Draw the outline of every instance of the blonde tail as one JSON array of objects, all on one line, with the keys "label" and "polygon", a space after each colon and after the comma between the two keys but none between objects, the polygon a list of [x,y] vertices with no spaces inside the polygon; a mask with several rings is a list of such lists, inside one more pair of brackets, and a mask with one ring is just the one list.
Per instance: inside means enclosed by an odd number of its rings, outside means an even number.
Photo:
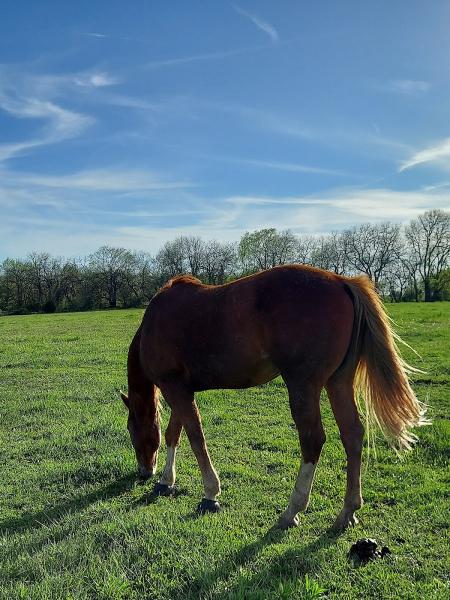
[{"label": "blonde tail", "polygon": [[417,399],[408,379],[408,374],[419,371],[408,365],[401,357],[395,341],[402,341],[393,330],[388,316],[373,284],[370,279],[364,276],[345,278],[345,283],[353,298],[355,314],[354,329],[351,350],[356,361],[355,388],[363,397],[370,420],[375,421],[389,442],[401,449],[410,448],[417,438],[415,434],[411,432],[411,428],[428,423],[424,417],[425,408]]}]

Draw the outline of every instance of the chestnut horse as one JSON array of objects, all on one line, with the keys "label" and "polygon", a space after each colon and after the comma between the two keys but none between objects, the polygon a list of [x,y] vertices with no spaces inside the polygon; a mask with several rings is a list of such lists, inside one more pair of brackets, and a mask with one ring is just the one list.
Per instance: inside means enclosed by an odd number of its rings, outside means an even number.
[{"label": "chestnut horse", "polygon": [[408,382],[409,366],[399,357],[389,319],[371,281],[365,277],[346,277],[308,266],[292,265],[276,267],[223,285],[209,286],[190,276],[172,278],[152,299],[130,346],[128,357],[128,395],[121,395],[129,410],[128,427],[141,475],[145,477],[155,474],[160,437],[157,387],[161,391],[172,412],[164,438],[167,445],[167,462],[155,491],[162,494],[172,492],[175,481],[175,455],[183,426],[201,471],[205,495],[199,506],[200,512],[219,510],[220,481],[209,456],[194,395],[196,391],[211,389],[246,388],[262,384],[280,375],[287,386],[292,417],[298,430],[302,460],[297,479],[287,507],[278,522],[279,527],[286,528],[298,524],[298,513],[307,507],[315,471],[325,438],[320,412],[320,395],[322,388],[326,388],[347,457],[347,483],[344,504],[335,524],[340,529],[356,523],[355,511],[362,506],[360,473],[363,432],[355,399],[355,392],[362,392],[368,410],[388,439],[402,447],[409,447],[415,438],[409,429],[422,423],[423,411]]}]

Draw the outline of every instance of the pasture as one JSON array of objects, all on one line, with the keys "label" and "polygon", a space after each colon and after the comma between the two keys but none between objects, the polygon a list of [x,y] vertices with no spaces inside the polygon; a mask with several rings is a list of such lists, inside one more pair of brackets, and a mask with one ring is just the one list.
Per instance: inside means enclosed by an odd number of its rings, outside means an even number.
[{"label": "pasture", "polygon": [[[400,460],[378,435],[376,451],[364,452],[363,475],[364,507],[359,511],[360,525],[337,537],[329,529],[342,505],[345,481],[345,456],[325,394],[322,403],[327,440],[318,468],[310,505],[297,528],[286,532],[269,531],[288,500],[299,465],[298,439],[290,416],[285,388],[279,379],[267,385],[243,391],[211,391],[197,395],[211,456],[222,480],[221,513],[196,517],[195,508],[202,495],[201,476],[184,434],[178,456],[176,497],[153,497],[153,480],[143,485],[137,480],[135,459],[126,427],[126,411],[114,388],[126,388],[126,357],[128,345],[143,314],[141,310],[5,317],[0,319],[0,599],[98,599],[295,598],[448,598],[449,591],[448,506],[448,470],[450,379],[450,303],[388,305],[388,310],[398,324],[397,331],[423,356],[421,361],[405,348],[402,355],[427,373],[414,375],[414,387],[420,400],[428,402],[433,425],[419,430],[420,443]],[[360,537],[372,537],[389,546],[392,555],[359,567],[347,560],[350,544]],[[168,409],[162,409],[163,428],[168,421]],[[166,454],[163,446],[159,461],[159,473]]]}]

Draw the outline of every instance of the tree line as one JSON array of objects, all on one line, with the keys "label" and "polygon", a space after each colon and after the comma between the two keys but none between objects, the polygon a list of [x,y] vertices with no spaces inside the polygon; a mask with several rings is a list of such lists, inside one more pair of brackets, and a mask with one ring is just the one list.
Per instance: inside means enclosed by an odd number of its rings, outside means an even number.
[{"label": "tree line", "polygon": [[68,311],[141,306],[147,303],[158,289],[170,278],[180,273],[189,273],[206,283],[221,284],[241,276],[287,263],[303,263],[323,268],[339,274],[351,275],[363,273],[370,277],[384,296],[394,302],[450,299],[450,213],[440,210],[429,210],[404,227],[390,222],[375,224],[368,223],[325,235],[296,235],[290,230],[279,231],[269,228],[245,233],[237,243],[222,243],[216,240],[206,241],[194,236],[182,236],[165,243],[155,255],[105,245],[82,259],[68,259],[52,256],[45,252],[33,252],[24,259],[7,258],[0,266],[0,313],[15,313]]}]

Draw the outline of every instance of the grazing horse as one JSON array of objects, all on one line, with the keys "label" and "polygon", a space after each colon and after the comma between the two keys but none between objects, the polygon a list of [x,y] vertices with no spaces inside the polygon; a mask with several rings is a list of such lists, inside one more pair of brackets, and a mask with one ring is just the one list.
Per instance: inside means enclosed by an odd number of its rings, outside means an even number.
[{"label": "grazing horse", "polygon": [[298,525],[298,513],[307,508],[314,475],[325,438],[320,411],[320,395],[322,388],[326,388],[347,457],[347,483],[344,504],[335,524],[340,529],[356,523],[355,511],[362,506],[360,474],[363,431],[354,394],[361,391],[368,409],[388,439],[401,447],[409,447],[416,437],[409,430],[423,422],[423,410],[408,382],[409,366],[399,357],[389,319],[371,281],[364,276],[346,277],[308,266],[292,265],[276,267],[223,285],[209,286],[190,276],[179,276],[172,279],[152,298],[130,346],[128,357],[128,396],[122,393],[122,398],[129,410],[128,427],[141,475],[147,478],[155,473],[160,437],[157,387],[161,391],[172,412],[164,438],[167,445],[167,461],[156,490],[160,493],[170,493],[175,483],[175,456],[183,426],[201,471],[205,495],[199,506],[200,512],[219,510],[220,481],[209,456],[194,395],[197,390],[247,388],[265,383],[281,375],[287,387],[292,417],[298,430],[302,460],[296,482],[287,507],[277,522],[280,528]]}]

